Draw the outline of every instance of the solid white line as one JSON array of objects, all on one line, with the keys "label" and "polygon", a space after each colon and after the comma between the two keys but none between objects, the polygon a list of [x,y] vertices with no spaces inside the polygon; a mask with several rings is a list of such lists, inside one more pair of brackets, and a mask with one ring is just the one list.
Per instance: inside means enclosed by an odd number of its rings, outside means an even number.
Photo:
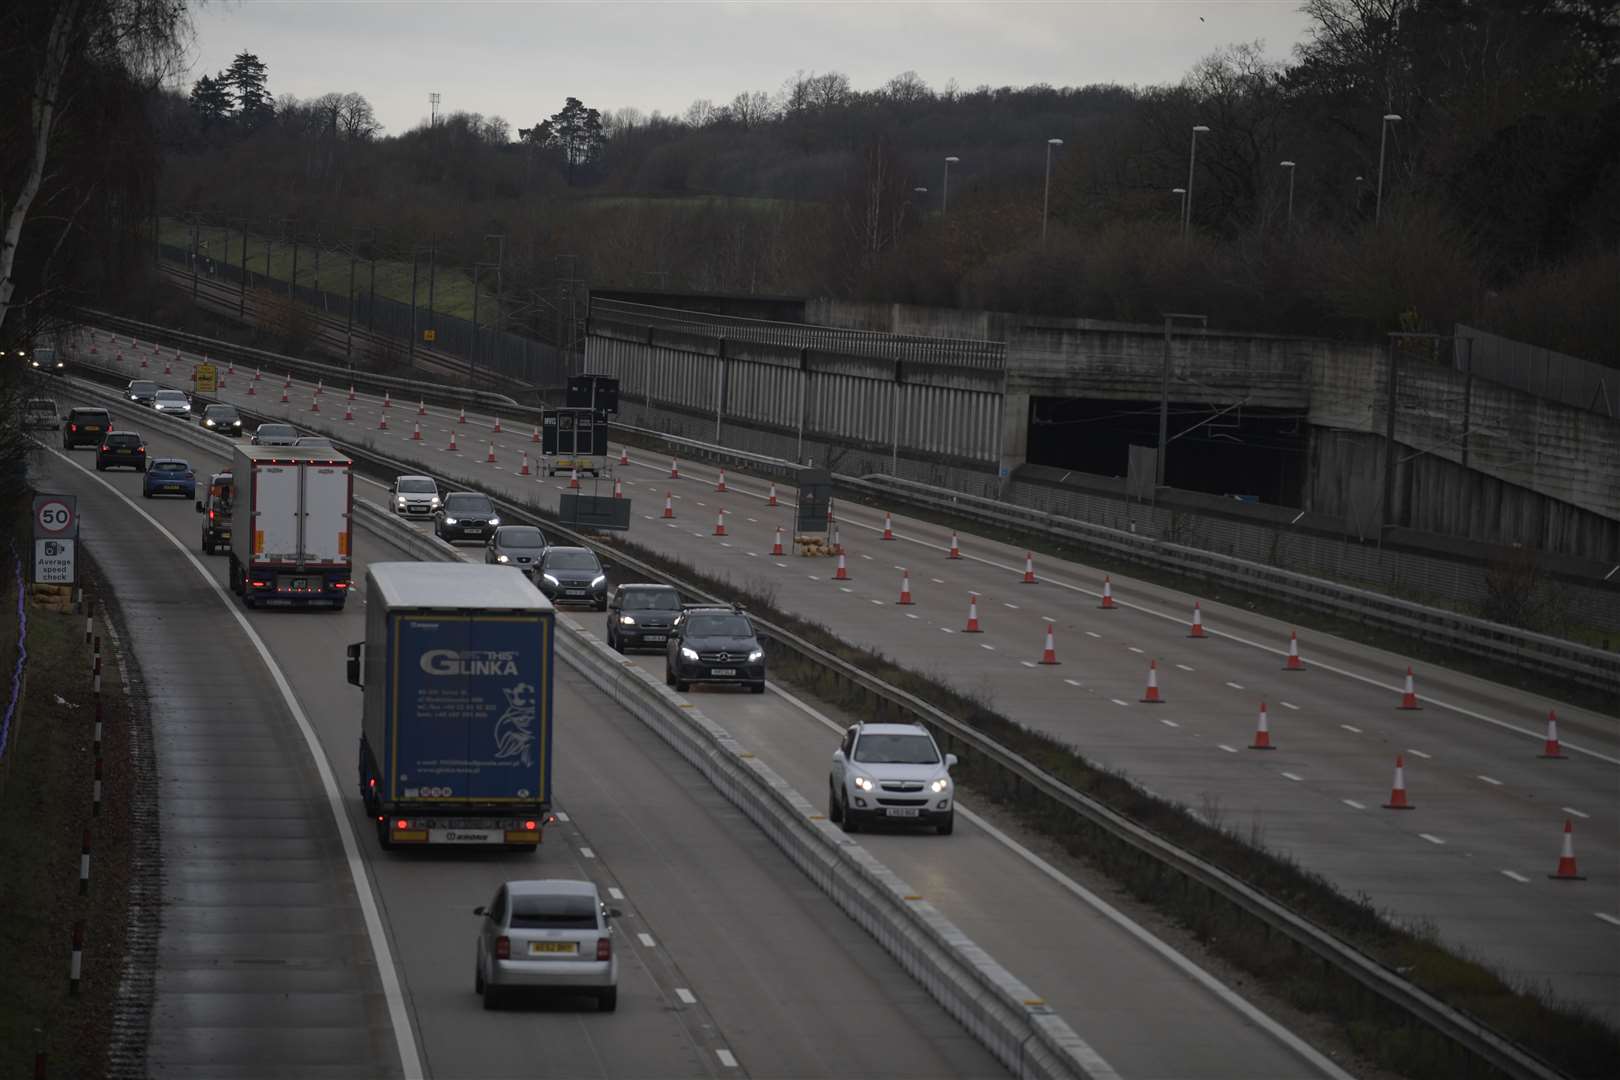
[{"label": "solid white line", "polygon": [[643,932],[639,932],[637,936],[641,944],[647,948],[653,948],[657,946],[654,939],[649,933]]},{"label": "solid white line", "polygon": [[1482,774],[1475,778],[1494,786],[1502,786],[1504,782]]},{"label": "solid white line", "polygon": [[1220,749],[1226,752],[1235,754],[1238,752],[1236,748],[1225,744],[1218,744],[1219,748]]},{"label": "solid white line", "polygon": [[1365,805],[1350,799],[1341,799],[1341,802],[1357,810],[1365,810]]},{"label": "solid white line", "polygon": [[1408,748],[1406,752],[1418,757],[1426,760],[1431,759],[1432,755],[1419,750]]},{"label": "solid white line", "polygon": [[1426,833],[1420,833],[1419,836],[1429,842],[1436,845],[1444,845],[1445,841],[1439,837]]},{"label": "solid white line", "polygon": [[1281,701],[1280,704],[1288,709],[1298,711],[1300,707],[1292,703],[1285,701]]},{"label": "solid white line", "polygon": [[579,850],[582,857],[588,859],[593,859],[596,857],[593,848],[586,846],[582,846]]},{"label": "solid white line", "polygon": [[320,778],[327,804],[338,830],[347,865],[358,899],[374,955],[404,1076],[410,1080],[417,1080],[425,1075],[416,1044],[399,977],[368,876],[331,767],[310,722],[285,675],[230,593],[174,534],[104,478],[88,470],[68,456],[41,443],[44,450],[96,481],[167,539],[183,555],[225,607],[254,648],[275,683],[300,732]]},{"label": "solid white line", "polygon": [[1560,807],[1562,811],[1583,819],[1590,818],[1589,814],[1570,807]]},{"label": "solid white line", "polygon": [[1614,925],[1620,926],[1620,918],[1603,912],[1594,912],[1593,914],[1598,918]]},{"label": "solid white line", "polygon": [[696,1004],[697,998],[689,989],[682,987],[676,987],[675,992],[679,1000],[688,1005]]},{"label": "solid white line", "polygon": [[723,1065],[729,1068],[735,1068],[739,1066],[737,1060],[729,1050],[723,1048],[716,1050],[717,1056]]},{"label": "solid white line", "polygon": [[1528,883],[1530,879],[1522,875],[1511,870],[1504,869],[1499,872],[1505,876],[1519,883]]},{"label": "solid white line", "polygon": [[1339,726],[1343,729],[1352,733],[1357,734],[1363,733],[1362,729],[1348,724],[1340,724]]},{"label": "solid white line", "polygon": [[626,897],[622,890],[617,887],[609,887],[608,891],[611,898],[617,900],[622,900]]}]

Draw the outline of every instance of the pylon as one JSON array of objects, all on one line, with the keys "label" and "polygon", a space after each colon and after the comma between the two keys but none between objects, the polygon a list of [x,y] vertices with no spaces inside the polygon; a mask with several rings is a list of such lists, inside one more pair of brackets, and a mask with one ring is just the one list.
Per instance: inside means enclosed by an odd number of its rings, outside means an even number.
[{"label": "pylon", "polygon": [[1140,699],[1142,703],[1162,703],[1157,677],[1157,660],[1150,660],[1150,666],[1144,696]]},{"label": "pylon", "polygon": [[115,357],[115,361],[118,363],[122,363],[124,359],[121,349],[120,351],[119,349]]},{"label": "pylon", "polygon": [[722,537],[727,535],[724,519],[724,509],[717,510],[716,524],[713,535],[718,537]]},{"label": "pylon", "polygon": [[140,367],[144,369],[148,367],[148,363],[147,358],[143,355],[140,362]]},{"label": "pylon", "polygon": [[247,396],[255,396],[256,394],[254,383],[250,382],[247,389]]},{"label": "pylon", "polygon": [[1207,637],[1203,626],[1201,614],[1201,602],[1195,600],[1195,605],[1189,630],[1188,637],[1193,638],[1203,638]]},{"label": "pylon", "polygon": [[950,546],[947,556],[948,559],[961,559],[957,533],[953,529]]},{"label": "pylon", "polygon": [[831,528],[831,534],[832,548],[834,553],[840,556],[845,554],[841,541],[838,523],[834,521]]},{"label": "pylon", "polygon": [[1033,558],[1031,552],[1026,552],[1026,564],[1021,583],[1026,584],[1036,584],[1037,582],[1033,567]]},{"label": "pylon", "polygon": [[283,405],[289,403],[288,391],[286,387],[284,387],[281,396],[280,401]]},{"label": "pylon", "polygon": [[532,430],[531,439],[531,443],[537,444],[541,442],[541,436],[537,425],[535,425]]},{"label": "pylon", "polygon": [[838,565],[833,580],[844,581],[850,580],[847,570],[845,555],[841,553],[838,556]]},{"label": "pylon", "polygon": [[494,433],[502,433],[502,428],[500,418],[496,415],[491,431]]},{"label": "pylon", "polygon": [[774,556],[784,556],[782,537],[783,537],[783,530],[781,526],[776,526],[775,541],[771,553]]},{"label": "pylon", "polygon": [[773,480],[770,484],[767,506],[773,508],[778,506],[776,486]]},{"label": "pylon", "polygon": [[356,401],[355,389],[352,383],[349,388],[346,401],[351,402]]},{"label": "pylon", "polygon": [[425,405],[425,399],[419,398],[419,406],[417,416],[427,416],[427,411]]},{"label": "pylon", "polygon": [[496,456],[493,448],[493,444],[491,441],[488,445],[486,463],[492,464],[496,463]]},{"label": "pylon", "polygon": [[290,373],[284,373],[284,389],[290,389],[291,384]]},{"label": "pylon", "polygon": [[580,490],[580,486],[577,466],[571,469],[570,481],[568,486],[569,490]]},{"label": "pylon", "polygon": [[465,407],[461,407],[459,411],[457,423],[463,425],[466,423]]},{"label": "pylon", "polygon": [[1042,657],[1039,663],[1043,665],[1056,665],[1060,662],[1056,658],[1055,651],[1054,631],[1052,623],[1046,623],[1045,644]]},{"label": "pylon", "polygon": [[626,466],[630,464],[630,460],[628,454],[628,447],[626,445],[621,447],[621,453],[619,461],[619,465]]},{"label": "pylon", "polygon": [[1543,751],[1538,757],[1552,759],[1562,759],[1567,756],[1562,753],[1557,728],[1556,713],[1549,709],[1547,721],[1547,728]]},{"label": "pylon", "polygon": [[169,361],[165,358],[164,367],[164,374],[168,375],[172,374],[171,366]]},{"label": "pylon", "polygon": [[616,477],[614,478],[613,498],[618,499],[622,499],[622,488],[620,478]]},{"label": "pylon", "polygon": [[450,432],[450,439],[446,449],[451,452],[459,452],[456,436],[456,433],[453,428]]},{"label": "pylon", "polygon": [[421,441],[421,432],[419,422],[413,423],[413,432],[411,437],[412,441]]},{"label": "pylon", "polygon": [[727,490],[725,482],[725,471],[722,467],[719,472],[718,480],[715,489],[715,493],[725,493]]},{"label": "pylon", "polygon": [[309,410],[313,413],[319,413],[320,411],[318,396],[312,396],[312,402]]},{"label": "pylon", "polygon": [[96,355],[99,351],[97,347],[94,343],[94,338],[93,342],[89,351],[92,355]]},{"label": "pylon", "polygon": [[346,403],[344,416],[344,420],[352,422],[354,419],[352,407]]},{"label": "pylon", "polygon": [[260,381],[262,373],[260,369],[256,367],[254,376],[253,381],[255,382]]},{"label": "pylon", "polygon": [[1268,750],[1275,749],[1270,739],[1268,721],[1268,715],[1266,703],[1262,701],[1260,707],[1254,739],[1249,748],[1255,750]]},{"label": "pylon", "polygon": [[323,392],[323,380],[318,378],[317,386],[313,394],[317,397]]},{"label": "pylon", "polygon": [[235,375],[234,366],[234,362],[228,363],[227,374],[231,375]]},{"label": "pylon", "polygon": [[977,609],[978,594],[970,593],[969,611],[966,625],[963,632],[968,633],[981,633]]},{"label": "pylon", "polygon": [[391,409],[391,398],[389,393],[386,389],[382,407],[385,410]]},{"label": "pylon", "polygon": [[1421,708],[1414,690],[1413,669],[1409,666],[1406,674],[1403,694],[1400,703],[1397,707],[1398,710],[1420,710]]},{"label": "pylon", "polygon": [[1573,835],[1572,820],[1565,820],[1561,852],[1556,871],[1548,876],[1551,880],[1585,880],[1585,876],[1578,873],[1573,847]]},{"label": "pylon", "polygon": [[388,430],[388,420],[386,412],[380,416],[378,427],[378,430],[384,431]]},{"label": "pylon", "polygon": [[1102,594],[1099,605],[1099,609],[1110,610],[1116,610],[1116,605],[1113,596],[1111,586],[1111,577],[1105,575],[1105,579]]},{"label": "pylon", "polygon": [[527,476],[531,475],[531,471],[526,450],[521,452],[521,465],[519,473],[520,476]]},{"label": "pylon", "polygon": [[1297,630],[1291,630],[1288,653],[1284,665],[1284,671],[1297,671],[1304,670],[1304,666],[1298,651]]},{"label": "pylon", "polygon": [[885,511],[884,528],[881,538],[884,541],[893,541],[895,538],[892,532],[892,518],[890,513]]},{"label": "pylon", "polygon": [[1404,774],[1404,755],[1397,755],[1390,800],[1383,805],[1385,809],[1404,810],[1414,809],[1413,805],[1408,802]]},{"label": "pylon", "polygon": [[909,569],[902,569],[902,579],[900,597],[896,604],[908,606],[913,604],[910,588]]},{"label": "pylon", "polygon": [[672,458],[670,473],[670,479],[679,479],[678,462],[676,459]]},{"label": "pylon", "polygon": [[666,489],[666,497],[662,517],[665,519],[672,519],[675,517],[672,504],[672,497],[669,491]]}]

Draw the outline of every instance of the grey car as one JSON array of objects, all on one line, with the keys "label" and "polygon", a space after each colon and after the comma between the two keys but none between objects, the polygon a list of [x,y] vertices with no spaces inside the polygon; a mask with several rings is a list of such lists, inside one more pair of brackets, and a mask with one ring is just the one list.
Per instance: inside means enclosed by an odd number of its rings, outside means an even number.
[{"label": "grey car", "polygon": [[544,595],[554,603],[582,604],[589,605],[599,611],[605,611],[607,607],[607,591],[605,567],[590,549],[578,547],[551,547],[545,553],[539,566],[537,583]]},{"label": "grey car", "polygon": [[671,586],[653,583],[627,583],[617,586],[609,600],[606,636],[609,646],[622,653],[632,648],[653,646],[660,649],[664,648],[674,622],[683,613],[679,591]]},{"label": "grey car", "polygon": [[282,423],[260,423],[250,439],[251,444],[266,446],[291,446],[296,444],[299,435],[293,425]]},{"label": "grey car", "polygon": [[595,996],[600,1012],[616,1010],[618,966],[611,919],[620,913],[604,906],[593,882],[576,880],[528,880],[502,883],[490,904],[474,909],[482,921],[476,947],[475,991],[482,996],[484,1009],[495,1009],[508,991],[523,988],[557,988]]},{"label": "grey car", "polygon": [[517,566],[526,574],[532,576],[549,546],[547,539],[539,528],[531,525],[505,525],[497,527],[486,546],[485,563]]},{"label": "grey car", "polygon": [[187,395],[182,391],[170,389],[161,389],[156,392],[151,406],[160,413],[185,416],[191,413],[191,404]]},{"label": "grey car", "polygon": [[335,448],[331,439],[324,436],[299,436],[292,445],[299,447],[320,448],[331,449]]},{"label": "grey car", "polygon": [[226,404],[210,404],[205,407],[198,424],[207,430],[230,436],[240,435],[243,429],[242,419],[234,406]]},{"label": "grey car", "polygon": [[130,401],[144,405],[151,405],[160,389],[156,381],[146,380],[131,380],[126,387],[126,395]]}]

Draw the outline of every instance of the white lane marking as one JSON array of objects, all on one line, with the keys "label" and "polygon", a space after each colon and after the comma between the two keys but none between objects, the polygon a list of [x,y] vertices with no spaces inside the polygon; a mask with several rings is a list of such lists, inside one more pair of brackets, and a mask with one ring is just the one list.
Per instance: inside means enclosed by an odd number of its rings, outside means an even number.
[{"label": "white lane marking", "polygon": [[1246,688],[1242,685],[1232,681],[1227,681],[1225,685],[1236,690],[1243,690]]},{"label": "white lane marking", "polygon": [[1226,752],[1234,754],[1238,752],[1236,748],[1225,744],[1218,744],[1219,748],[1220,749]]},{"label": "white lane marking", "polygon": [[617,900],[622,900],[626,897],[622,890],[617,887],[609,887],[608,891],[611,898]]},{"label": "white lane marking", "polygon": [[726,548],[730,548],[732,545],[728,542],[722,540],[722,547]]},{"label": "white lane marking", "polygon": [[1179,669],[1190,673],[1195,671],[1196,669],[1190,666],[1176,662],[1175,666]]},{"label": "white lane marking", "polygon": [[641,944],[647,948],[653,948],[657,946],[654,939],[649,933],[643,932],[639,932],[637,936]]},{"label": "white lane marking", "polygon": [[930,578],[931,582],[938,584],[946,584],[945,580],[934,577]]},{"label": "white lane marking", "polygon": [[1025,660],[1020,662],[1022,665],[1029,668],[1034,668],[1036,664],[1029,661]]},{"label": "white lane marking", "polygon": [[582,846],[579,850],[582,857],[588,859],[594,859],[596,856],[593,849],[587,846]]},{"label": "white lane marking", "polygon": [[1133,646],[1129,646],[1128,650],[1136,654],[1143,654],[1144,650],[1138,647]]},{"label": "white lane marking", "polygon": [[1281,775],[1290,780],[1296,782],[1303,782],[1303,778],[1291,772],[1283,771]]},{"label": "white lane marking", "polygon": [[735,1057],[729,1050],[720,1047],[716,1052],[721,1063],[728,1068],[734,1068],[738,1067],[738,1063]]},{"label": "white lane marking", "polygon": [[557,822],[566,823],[571,820],[566,812],[558,810],[554,815]]},{"label": "white lane marking", "polygon": [[752,517],[747,517],[746,520],[750,523],[757,523],[757,519]]},{"label": "white lane marking", "polygon": [[862,554],[861,553],[860,558],[868,561],[872,561],[872,557],[870,555]]},{"label": "white lane marking", "polygon": [[1590,818],[1589,814],[1570,807],[1561,807],[1560,809],[1564,812],[1583,819]]},{"label": "white lane marking", "polygon": [[808,579],[814,581],[820,581],[821,579],[819,576],[811,574],[813,575],[807,575]]},{"label": "white lane marking", "polygon": [[1019,605],[1009,602],[1003,602],[1004,607],[1011,609],[1017,610],[1019,607]]},{"label": "white lane marking", "polygon": [[953,629],[945,627],[938,628],[943,632],[950,634],[955,632]]},{"label": "white lane marking", "polygon": [[1363,730],[1352,725],[1346,724],[1339,724],[1340,727],[1345,730],[1355,734],[1362,734]]},{"label": "white lane marking", "polygon": [[1429,833],[1420,833],[1419,836],[1429,842],[1436,845],[1444,845],[1446,842],[1442,839]]},{"label": "white lane marking", "polygon": [[1173,728],[1179,728],[1180,725],[1175,721],[1164,718],[1160,718],[1160,723]]},{"label": "white lane marking", "polygon": [[1299,706],[1287,701],[1281,701],[1280,704],[1286,708],[1291,710],[1298,711],[1300,707]]},{"label": "white lane marking", "polygon": [[1101,635],[1095,632],[1087,630],[1085,632],[1086,636],[1096,639],[1100,639]]},{"label": "white lane marking", "polygon": [[1055,624],[1057,620],[1052,617],[1043,615],[1039,617],[1045,622]]},{"label": "white lane marking", "polygon": [[1492,777],[1481,774],[1475,778],[1493,786],[1502,786],[1503,782]]},{"label": "white lane marking", "polygon": [[682,987],[676,987],[675,992],[679,1000],[685,1004],[690,1005],[696,1004],[697,998],[689,989]]},{"label": "white lane marking", "polygon": [[759,557],[758,553],[752,551],[745,553],[750,557]]},{"label": "white lane marking", "polygon": [[776,562],[775,565],[780,568],[786,568],[786,564],[781,562]]},{"label": "white lane marking", "polygon": [[1514,881],[1521,883],[1529,883],[1529,878],[1511,870],[1504,869],[1499,872]]},{"label": "white lane marking", "polygon": [[1432,755],[1419,750],[1408,748],[1406,752],[1420,758],[1427,760],[1432,758]]},{"label": "white lane marking", "polygon": [[906,617],[909,619],[917,620],[921,617],[913,613],[906,613]]},{"label": "white lane marking", "polygon": [[1616,926],[1620,926],[1620,918],[1603,912],[1594,912],[1593,914],[1598,918]]},{"label": "white lane marking", "polygon": [[845,586],[840,586],[840,591],[847,594],[854,592],[851,588]]},{"label": "white lane marking", "polygon": [[1072,678],[1065,678],[1063,681],[1067,684],[1078,688],[1082,686],[1082,683]]},{"label": "white lane marking", "polygon": [[1112,698],[1111,701],[1115,704],[1124,707],[1128,707],[1129,702],[1118,698]]},{"label": "white lane marking", "polygon": [[301,707],[286,676],[233,597],[179,539],[141,507],[104,478],[88,470],[63,453],[41,444],[46,451],[101,485],[167,539],[182,554],[225,607],[254,648],[275,683],[304,740],[320,779],[327,803],[340,836],[346,863],[361,907],[367,934],[375,955],[403,1074],[409,1080],[417,1080],[425,1076],[392,954],[368,876],[332,770],[311,723]]},{"label": "white lane marking", "polygon": [[984,643],[980,643],[980,648],[990,651],[995,651],[995,647],[992,645]]},{"label": "white lane marking", "polygon": [[[881,600],[873,599],[869,599],[869,602],[875,605],[880,606],[885,606],[885,602]],[[843,591],[851,591],[847,589]]]},{"label": "white lane marking", "polygon": [[1365,810],[1365,805],[1354,800],[1349,799],[1341,799],[1341,802],[1350,807],[1357,810]]}]

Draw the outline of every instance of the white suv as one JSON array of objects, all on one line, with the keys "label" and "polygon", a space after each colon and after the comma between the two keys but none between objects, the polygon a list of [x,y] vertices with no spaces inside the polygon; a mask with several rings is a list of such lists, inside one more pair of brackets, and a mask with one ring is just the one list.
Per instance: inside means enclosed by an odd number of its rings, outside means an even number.
[{"label": "white suv", "polygon": [[914,724],[867,723],[850,726],[833,757],[829,781],[829,818],[849,833],[857,832],[862,824],[879,820],[933,825],[941,835],[950,835],[954,826],[954,790],[948,770],[958,762],[955,754],[942,755],[927,728]]}]

